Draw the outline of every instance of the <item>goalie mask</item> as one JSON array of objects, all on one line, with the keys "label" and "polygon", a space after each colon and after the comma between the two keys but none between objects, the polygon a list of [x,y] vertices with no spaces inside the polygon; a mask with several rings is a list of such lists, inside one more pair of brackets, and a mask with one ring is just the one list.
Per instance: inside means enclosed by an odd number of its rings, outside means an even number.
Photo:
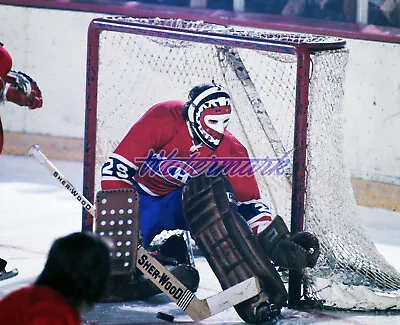
[{"label": "goalie mask", "polygon": [[223,137],[223,134],[227,126],[231,114],[230,97],[227,91],[220,86],[215,85],[198,94],[192,101],[187,112],[191,128],[195,135],[205,144],[212,149],[216,149]]}]

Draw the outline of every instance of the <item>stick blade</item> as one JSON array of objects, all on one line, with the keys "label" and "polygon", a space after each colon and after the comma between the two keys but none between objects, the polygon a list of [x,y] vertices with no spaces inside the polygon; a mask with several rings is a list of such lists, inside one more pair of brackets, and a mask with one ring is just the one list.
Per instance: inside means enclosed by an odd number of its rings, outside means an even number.
[{"label": "stick blade", "polygon": [[219,313],[236,305],[257,295],[261,292],[260,284],[258,278],[252,277],[208,298],[207,299],[208,304],[212,315]]}]

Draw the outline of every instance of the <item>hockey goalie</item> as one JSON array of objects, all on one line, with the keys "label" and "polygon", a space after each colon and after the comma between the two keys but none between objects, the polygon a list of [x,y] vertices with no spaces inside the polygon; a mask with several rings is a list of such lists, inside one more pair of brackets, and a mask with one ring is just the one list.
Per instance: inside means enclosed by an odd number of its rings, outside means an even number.
[{"label": "hockey goalie", "polygon": [[[247,150],[227,129],[231,113],[231,96],[225,88],[213,82],[196,86],[191,89],[187,101],[171,100],[154,105],[134,124],[102,167],[101,191],[134,190],[133,222],[128,226],[143,247],[148,248],[155,236],[164,230],[188,230],[206,258],[222,287],[226,289],[253,276],[258,278],[263,289],[260,294],[235,306],[236,311],[245,322],[257,324],[276,318],[287,301],[287,293],[276,267],[298,270],[316,265],[319,254],[319,240],[307,231],[291,235],[281,217],[273,218],[270,207],[262,201],[254,174],[239,175],[228,168],[234,162],[250,162]],[[190,262],[185,241],[181,236],[173,236],[166,241],[155,256],[162,264],[171,266],[171,272],[192,291],[196,291],[199,283],[199,274]],[[113,278],[106,301],[118,301],[144,298],[160,292],[154,285],[142,279],[140,272],[134,269],[134,263],[129,272],[121,271],[121,265],[114,265]],[[133,256],[135,251],[128,251],[125,255]],[[100,197],[97,202],[105,201]]]}]

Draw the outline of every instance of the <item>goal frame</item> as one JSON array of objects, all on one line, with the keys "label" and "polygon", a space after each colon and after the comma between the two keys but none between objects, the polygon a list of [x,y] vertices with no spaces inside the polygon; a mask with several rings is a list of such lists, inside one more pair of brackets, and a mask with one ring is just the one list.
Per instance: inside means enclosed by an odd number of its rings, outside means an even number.
[{"label": "goal frame", "polygon": [[[311,54],[319,51],[339,49],[344,48],[346,44],[345,40],[339,39],[332,41],[299,43],[288,41],[265,40],[237,35],[224,35],[207,31],[189,30],[177,30],[172,28],[146,25],[133,22],[120,22],[106,18],[96,18],[90,24],[88,30],[87,53],[86,98],[84,145],[83,194],[93,204],[95,195],[95,179],[97,99],[97,86],[98,82],[100,35],[103,31],[108,31],[126,33],[212,44],[291,54],[297,57],[295,113],[292,174],[291,213],[291,222],[290,231],[294,233],[303,231],[305,209],[307,134],[308,126],[309,82],[311,71]],[[302,273],[295,271],[289,271],[289,297],[288,304],[291,309],[299,306],[301,297]],[[87,210],[82,209],[82,230],[92,230],[93,218]]]}]

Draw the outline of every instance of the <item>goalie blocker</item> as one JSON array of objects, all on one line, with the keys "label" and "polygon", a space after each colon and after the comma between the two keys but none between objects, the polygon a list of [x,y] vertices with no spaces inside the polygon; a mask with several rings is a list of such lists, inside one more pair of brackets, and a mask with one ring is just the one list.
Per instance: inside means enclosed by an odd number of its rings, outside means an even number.
[{"label": "goalie blocker", "polygon": [[234,307],[243,320],[249,323],[260,323],[271,320],[280,314],[280,309],[287,303],[287,293],[283,283],[271,260],[277,265],[289,269],[300,269],[314,266],[319,256],[319,248],[318,239],[310,233],[301,233],[291,236],[282,218],[277,216],[265,230],[256,236],[252,234],[245,220],[238,212],[235,194],[230,184],[222,174],[212,178],[202,175],[191,180],[185,187],[183,193],[183,214],[193,237],[205,256],[224,290],[253,276],[257,277],[260,281],[263,289],[259,295],[241,303]]}]

